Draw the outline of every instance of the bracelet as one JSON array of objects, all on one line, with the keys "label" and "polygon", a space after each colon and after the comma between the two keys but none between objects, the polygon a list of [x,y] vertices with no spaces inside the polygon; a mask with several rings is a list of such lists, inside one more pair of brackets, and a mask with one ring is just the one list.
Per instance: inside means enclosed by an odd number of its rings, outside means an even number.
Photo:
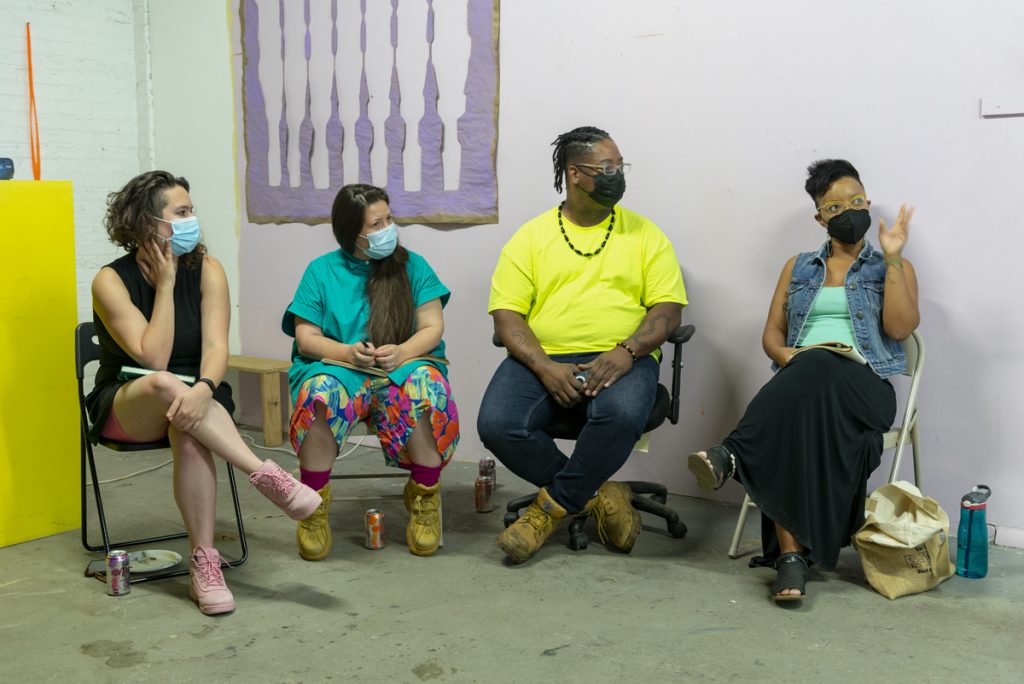
[{"label": "bracelet", "polygon": [[196,382],[205,384],[210,387],[211,393],[216,393],[216,385],[211,379],[204,377],[199,377]]},{"label": "bracelet", "polygon": [[617,343],[617,346],[621,347],[627,351],[631,356],[633,361],[637,361],[638,357],[634,350],[624,341]]}]

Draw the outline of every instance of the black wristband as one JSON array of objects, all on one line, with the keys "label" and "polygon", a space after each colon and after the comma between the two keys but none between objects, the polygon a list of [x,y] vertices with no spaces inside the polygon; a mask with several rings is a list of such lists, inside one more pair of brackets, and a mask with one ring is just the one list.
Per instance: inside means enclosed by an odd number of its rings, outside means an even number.
[{"label": "black wristband", "polygon": [[211,393],[216,393],[216,384],[210,379],[205,377],[201,377],[195,382],[205,384],[210,387]]}]

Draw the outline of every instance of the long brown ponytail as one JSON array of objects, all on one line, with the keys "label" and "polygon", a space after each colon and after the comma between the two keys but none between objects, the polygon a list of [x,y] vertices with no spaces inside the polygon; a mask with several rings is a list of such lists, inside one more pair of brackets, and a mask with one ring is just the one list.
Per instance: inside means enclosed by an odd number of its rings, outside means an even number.
[{"label": "long brown ponytail", "polygon": [[[408,251],[398,244],[393,253],[384,259],[371,260],[371,270],[365,289],[370,311],[366,333],[373,345],[400,344],[412,336],[415,320],[411,286],[406,268],[409,257]],[[381,201],[389,204],[389,197],[383,189],[367,184],[352,184],[341,187],[332,206],[331,220],[333,232],[341,248],[351,254],[355,254],[357,237],[362,229],[367,207]]]}]

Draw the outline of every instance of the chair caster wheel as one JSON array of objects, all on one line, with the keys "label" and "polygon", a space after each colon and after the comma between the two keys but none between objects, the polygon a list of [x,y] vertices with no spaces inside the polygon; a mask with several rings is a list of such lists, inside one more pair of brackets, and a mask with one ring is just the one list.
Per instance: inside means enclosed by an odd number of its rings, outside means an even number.
[{"label": "chair caster wheel", "polygon": [[668,524],[668,530],[671,536],[678,539],[684,538],[688,530],[685,524],[680,521],[675,521]]},{"label": "chair caster wheel", "polygon": [[584,550],[587,548],[589,540],[586,534],[581,532],[577,534],[571,534],[570,537],[569,546],[571,550],[576,551]]},{"label": "chair caster wheel", "polygon": [[507,528],[516,522],[519,516],[516,512],[507,512],[504,516],[503,521],[505,529]]}]

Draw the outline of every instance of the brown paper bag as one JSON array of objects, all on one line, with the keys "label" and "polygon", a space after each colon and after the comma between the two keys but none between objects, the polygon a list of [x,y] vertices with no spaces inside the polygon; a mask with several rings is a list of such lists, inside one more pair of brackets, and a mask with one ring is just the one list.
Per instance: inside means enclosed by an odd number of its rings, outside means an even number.
[{"label": "brown paper bag", "polygon": [[860,555],[864,572],[868,581],[875,590],[890,599],[931,589],[953,574],[954,568],[949,558],[948,537],[949,517],[933,498],[923,496],[919,489],[907,482],[883,484],[871,494],[867,503],[865,524],[853,535],[852,544]]}]

